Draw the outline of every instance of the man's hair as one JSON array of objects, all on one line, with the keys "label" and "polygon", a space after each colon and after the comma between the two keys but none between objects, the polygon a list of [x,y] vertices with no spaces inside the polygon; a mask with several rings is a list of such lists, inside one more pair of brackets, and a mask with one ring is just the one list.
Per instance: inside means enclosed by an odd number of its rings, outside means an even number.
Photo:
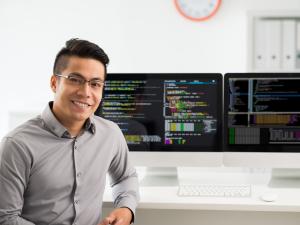
[{"label": "man's hair", "polygon": [[53,69],[53,73],[56,74],[61,74],[62,71],[67,68],[68,63],[69,59],[71,56],[75,56],[83,58],[89,58],[94,59],[100,62],[104,65],[105,71],[105,78],[106,76],[107,68],[106,68],[109,62],[109,59],[107,55],[102,48],[95,44],[86,40],[83,40],[75,38],[67,41],[64,47],[60,50],[56,56]]}]

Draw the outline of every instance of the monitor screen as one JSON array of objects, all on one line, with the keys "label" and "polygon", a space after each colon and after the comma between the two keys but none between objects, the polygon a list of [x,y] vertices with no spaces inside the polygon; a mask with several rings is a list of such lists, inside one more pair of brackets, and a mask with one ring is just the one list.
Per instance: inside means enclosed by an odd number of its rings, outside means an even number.
[{"label": "monitor screen", "polygon": [[152,152],[159,151],[166,152],[170,151],[175,152],[194,152],[198,151],[207,152],[222,152],[222,146],[222,74],[191,74],[187,73],[153,74],[109,73],[105,85],[104,96],[101,104],[95,114],[112,121],[118,124],[122,131],[128,144],[130,151],[145,151]]},{"label": "monitor screen", "polygon": [[231,152],[300,152],[300,74],[278,73],[248,73],[244,74],[226,74],[224,82],[225,87],[224,104],[224,139],[225,143],[224,150]]}]

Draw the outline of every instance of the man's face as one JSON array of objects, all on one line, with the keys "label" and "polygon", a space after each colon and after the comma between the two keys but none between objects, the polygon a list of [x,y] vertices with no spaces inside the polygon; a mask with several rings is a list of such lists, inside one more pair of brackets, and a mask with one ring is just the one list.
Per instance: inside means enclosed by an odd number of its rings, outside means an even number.
[{"label": "man's face", "polygon": [[[70,80],[63,77],[58,77],[54,75],[51,78],[51,87],[55,95],[53,107],[53,111],[57,118],[64,124],[70,124],[78,122],[84,122],[89,116],[95,112],[102,98],[102,94],[103,84],[100,88],[96,88],[86,82],[80,85],[72,83]],[[66,76],[73,74],[77,76],[81,77],[88,81],[93,80],[99,80],[104,82],[105,74],[105,69],[104,65],[100,62],[96,60],[88,58],[82,58],[73,56],[69,58],[67,68],[61,72],[61,75]]]}]

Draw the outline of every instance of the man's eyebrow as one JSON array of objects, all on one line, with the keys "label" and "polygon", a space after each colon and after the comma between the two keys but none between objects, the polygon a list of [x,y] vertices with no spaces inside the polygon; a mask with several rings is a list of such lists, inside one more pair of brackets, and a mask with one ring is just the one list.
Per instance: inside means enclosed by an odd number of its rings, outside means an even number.
[{"label": "man's eyebrow", "polygon": [[[84,79],[85,79],[83,75],[77,72],[71,72],[70,75],[73,75],[78,76]],[[89,80],[98,81],[104,82],[105,81],[100,78],[96,77]]]},{"label": "man's eyebrow", "polygon": [[82,77],[83,78],[84,78],[83,75],[77,72],[72,72],[68,75],[73,75]]}]

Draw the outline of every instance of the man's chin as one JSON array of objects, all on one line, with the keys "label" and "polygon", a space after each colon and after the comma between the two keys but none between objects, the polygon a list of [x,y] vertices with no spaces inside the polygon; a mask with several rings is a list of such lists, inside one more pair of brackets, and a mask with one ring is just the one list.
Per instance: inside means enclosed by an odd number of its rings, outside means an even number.
[{"label": "man's chin", "polygon": [[73,116],[74,120],[80,122],[80,121],[84,122],[89,118],[91,114],[86,114],[88,113],[84,114],[75,114],[74,112]]}]

